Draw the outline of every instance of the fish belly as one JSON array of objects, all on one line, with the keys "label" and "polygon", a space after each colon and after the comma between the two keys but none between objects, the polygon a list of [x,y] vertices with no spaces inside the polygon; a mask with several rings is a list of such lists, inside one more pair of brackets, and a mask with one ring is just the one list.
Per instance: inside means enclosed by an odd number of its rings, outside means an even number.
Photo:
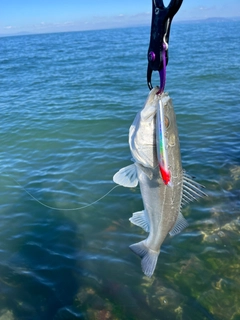
[{"label": "fish belly", "polygon": [[[180,183],[177,183],[177,187],[165,185],[162,181],[158,168],[152,170],[152,175],[151,180],[139,167],[137,171],[144,207],[149,223],[149,234],[146,239],[138,243],[131,245],[130,249],[141,257],[142,259],[141,263],[143,272],[149,277],[151,277],[155,269],[160,251],[161,246],[164,240],[173,227],[177,219],[179,211],[181,199],[180,193],[177,189],[181,188]],[[179,197],[175,197],[177,193]]]}]

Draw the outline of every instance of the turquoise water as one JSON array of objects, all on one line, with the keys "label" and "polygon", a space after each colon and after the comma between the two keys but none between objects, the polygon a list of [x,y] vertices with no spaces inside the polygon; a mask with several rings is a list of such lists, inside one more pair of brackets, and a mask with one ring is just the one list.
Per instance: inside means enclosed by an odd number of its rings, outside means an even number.
[{"label": "turquoise water", "polygon": [[[217,23],[173,24],[171,34],[166,88],[173,100],[178,123],[184,169],[206,187],[208,197],[186,207],[183,212],[190,226],[179,235],[165,239],[154,275],[151,279],[144,277],[138,259],[127,246],[147,237],[145,233],[128,222],[132,213],[143,209],[139,189],[116,188],[100,202],[81,210],[68,210],[87,205],[101,197],[113,187],[112,176],[119,169],[129,164],[131,159],[128,143],[128,129],[136,114],[144,104],[148,91],[146,82],[147,54],[150,28],[138,28],[24,36],[0,38],[0,75],[1,93],[0,98],[1,138],[0,151],[1,169],[0,194],[0,319],[100,319],[129,320],[153,319],[190,320],[194,319],[235,320],[240,319],[240,220],[239,216],[240,198],[240,112],[240,85],[239,22]],[[59,211],[44,207],[32,198],[21,186],[46,205],[61,209]],[[158,77],[155,73],[152,84],[158,84]]]}]

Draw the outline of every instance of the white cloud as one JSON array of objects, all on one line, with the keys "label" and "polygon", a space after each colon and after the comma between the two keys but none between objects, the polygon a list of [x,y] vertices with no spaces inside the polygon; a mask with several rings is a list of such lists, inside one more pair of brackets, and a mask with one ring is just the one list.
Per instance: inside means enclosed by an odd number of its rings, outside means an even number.
[{"label": "white cloud", "polygon": [[66,32],[71,31],[75,31],[88,30],[109,28],[120,27],[134,26],[141,25],[150,25],[151,21],[151,13],[147,12],[133,15],[120,14],[113,16],[93,16],[90,20],[88,16],[86,19],[72,21],[70,20],[59,22],[50,23],[43,20],[33,24],[27,24],[17,27],[9,26],[5,27],[4,33],[9,35],[17,33],[20,34],[21,32],[36,33]]}]

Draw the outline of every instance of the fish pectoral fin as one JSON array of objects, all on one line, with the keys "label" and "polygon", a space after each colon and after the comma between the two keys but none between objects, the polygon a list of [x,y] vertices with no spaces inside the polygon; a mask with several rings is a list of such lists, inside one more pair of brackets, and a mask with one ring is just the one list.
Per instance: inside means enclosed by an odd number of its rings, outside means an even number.
[{"label": "fish pectoral fin", "polygon": [[151,277],[153,274],[156,267],[157,262],[160,251],[157,252],[152,250],[148,248],[144,245],[144,241],[141,241],[141,242],[134,244],[130,245],[130,249],[136,254],[141,257],[142,261],[141,262],[142,270],[146,276]]},{"label": "fish pectoral fin", "polygon": [[145,211],[143,211],[145,210],[133,213],[133,216],[129,219],[131,223],[132,223],[137,226],[141,227],[144,231],[149,232],[149,224],[146,218]]},{"label": "fish pectoral fin", "polygon": [[142,165],[138,163],[135,164],[143,171],[143,173],[150,179],[148,180],[152,180],[153,176],[153,169],[145,167]]},{"label": "fish pectoral fin", "polygon": [[135,164],[133,164],[119,170],[113,177],[113,181],[117,184],[118,184],[124,187],[130,187],[128,188],[135,187],[139,184],[138,183],[137,172]]},{"label": "fish pectoral fin", "polygon": [[207,196],[207,195],[203,190],[204,188],[205,187],[195,181],[188,175],[184,172],[183,173],[183,189],[181,206],[183,206],[188,203],[197,200],[199,198]]},{"label": "fish pectoral fin", "polygon": [[188,222],[186,220],[183,216],[181,212],[179,212],[177,219],[174,226],[170,232],[169,231],[170,236],[173,236],[179,233],[183,230],[188,226]]}]

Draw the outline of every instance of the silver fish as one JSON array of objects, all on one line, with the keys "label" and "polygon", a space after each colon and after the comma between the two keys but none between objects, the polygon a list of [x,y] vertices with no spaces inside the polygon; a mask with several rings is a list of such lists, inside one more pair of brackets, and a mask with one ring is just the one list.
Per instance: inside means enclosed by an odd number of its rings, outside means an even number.
[{"label": "silver fish", "polygon": [[[129,130],[129,144],[134,164],[120,170],[113,176],[113,181],[118,184],[127,187],[135,187],[139,183],[144,206],[144,211],[133,213],[133,215],[129,220],[134,224],[142,228],[149,233],[148,237],[144,240],[138,243],[130,245],[130,249],[142,259],[141,263],[143,272],[146,276],[151,277],[155,269],[160,251],[161,246],[168,233],[172,236],[181,232],[188,224],[181,212],[183,205],[206,195],[202,190],[203,186],[192,180],[182,169],[179,139],[175,113],[173,108],[172,101],[167,93],[164,93],[160,96],[156,94],[160,88],[156,87],[150,93],[143,108],[136,116]],[[164,137],[165,141],[164,145],[166,149],[167,155],[168,169],[171,176],[171,183],[168,184],[164,183],[159,167],[156,143],[158,143],[156,136],[156,116],[160,103],[165,120]]]}]

